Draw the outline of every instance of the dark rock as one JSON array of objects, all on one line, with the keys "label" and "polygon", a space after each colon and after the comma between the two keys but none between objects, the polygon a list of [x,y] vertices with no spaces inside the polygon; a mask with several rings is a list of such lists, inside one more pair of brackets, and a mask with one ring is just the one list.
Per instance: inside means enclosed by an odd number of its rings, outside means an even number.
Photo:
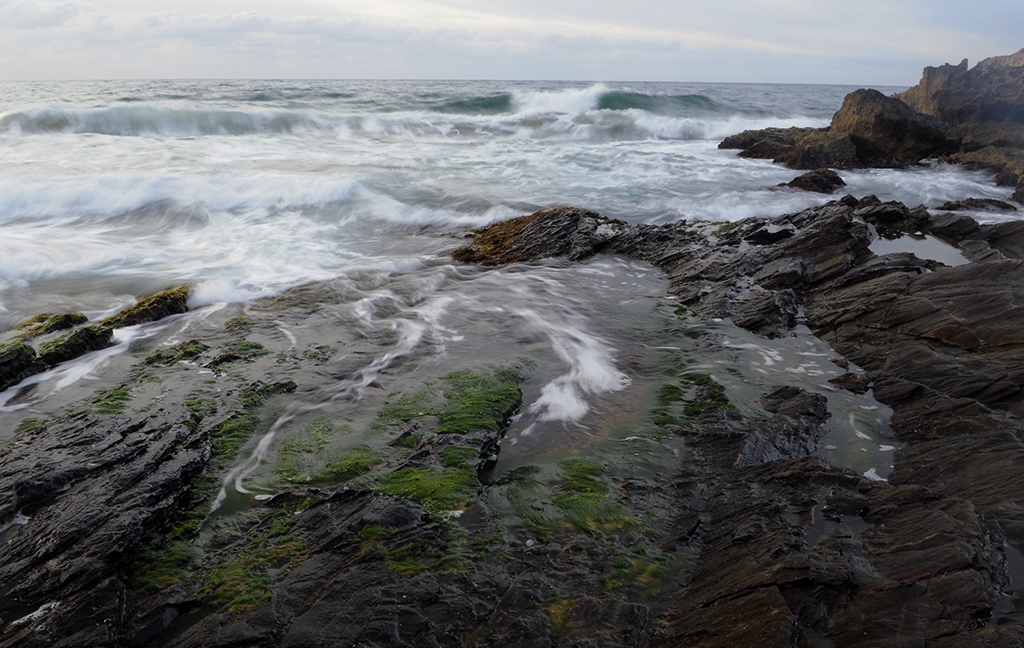
[{"label": "dark rock", "polygon": [[818,169],[828,167],[844,169],[864,166],[858,155],[857,146],[849,136],[836,134],[827,130],[812,130],[797,141],[793,147],[776,155],[773,160],[794,169]]},{"label": "dark rock", "polygon": [[862,394],[867,392],[870,387],[870,382],[865,375],[848,372],[840,376],[829,380],[829,383],[856,394]]},{"label": "dark rock", "polygon": [[472,244],[456,250],[452,253],[452,258],[458,261],[494,265],[526,261],[555,256],[567,256],[571,258],[584,258],[593,253],[598,244],[592,241],[580,247],[576,242],[576,236],[582,222],[588,223],[584,227],[592,234],[603,224],[609,237],[625,224],[601,219],[595,212],[569,207],[565,207],[536,213],[496,224],[484,229],[475,237]]},{"label": "dark rock", "polygon": [[[814,129],[808,128],[769,128],[761,130],[747,130],[735,135],[727,137],[719,144],[718,149],[743,149],[749,151],[744,157],[772,159],[777,156],[777,152],[766,153],[774,147],[780,152],[788,149],[796,144],[797,140]],[[766,154],[759,154],[754,147],[760,147]]]},{"label": "dark rock", "polygon": [[997,171],[999,184],[1019,187],[1013,199],[1019,203],[1024,196],[1020,183],[1024,175],[1024,61],[1022,51],[1012,55],[987,58],[969,70],[966,58],[957,66],[926,67],[920,84],[897,96],[920,111],[940,118],[944,123],[949,137],[961,142],[960,150],[950,157],[954,161],[975,168],[987,168]]},{"label": "dark rock", "polygon": [[1010,204],[1000,200],[987,198],[970,198],[962,200],[949,201],[935,209],[945,211],[979,211],[1006,212],[1017,211],[1016,207]]},{"label": "dark rock", "polygon": [[0,346],[0,391],[4,390],[11,386],[16,384],[25,378],[39,371],[39,366],[35,350],[24,342],[19,340]]},{"label": "dark rock", "polygon": [[53,315],[44,313],[16,327],[14,331],[21,331],[19,336],[23,338],[31,338],[62,330],[68,329],[88,321],[86,317],[79,313],[66,313]]},{"label": "dark rock", "polygon": [[937,118],[917,112],[897,99],[889,98],[874,90],[861,89],[847,95],[842,107],[835,113],[830,127],[825,129],[766,129],[762,131],[745,131],[722,142],[719,148],[742,148],[741,156],[770,158],[791,168],[812,170],[825,168],[902,167],[951,151],[942,122]]},{"label": "dark rock", "polygon": [[0,456],[0,519],[9,519],[18,511],[30,519],[8,530],[0,566],[0,618],[4,624],[33,612],[38,615],[29,626],[32,634],[13,644],[5,635],[2,645],[114,645],[124,601],[123,585],[115,579],[121,559],[138,546],[147,531],[162,520],[210,454],[209,438],[197,441],[192,430],[181,423],[189,417],[187,410],[175,407],[156,415],[131,420],[123,417],[78,417],[59,422],[25,440],[17,452]]},{"label": "dark rock", "polygon": [[841,108],[833,117],[829,134],[836,137],[848,137],[856,147],[858,160],[865,166],[878,167],[903,167],[923,159],[945,153],[949,149],[943,123],[936,118],[917,112],[900,100],[887,97],[875,90],[861,89],[847,95]]},{"label": "dark rock", "polygon": [[834,193],[837,189],[847,185],[837,173],[830,169],[818,169],[801,175],[788,183],[785,186],[818,193],[829,194]]}]

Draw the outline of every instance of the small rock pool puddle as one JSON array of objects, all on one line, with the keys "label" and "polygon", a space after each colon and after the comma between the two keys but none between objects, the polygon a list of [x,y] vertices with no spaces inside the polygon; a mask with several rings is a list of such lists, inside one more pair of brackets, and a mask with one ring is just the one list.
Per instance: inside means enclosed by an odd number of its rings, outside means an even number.
[{"label": "small rock pool puddle", "polygon": [[931,235],[913,234],[905,234],[895,238],[879,237],[872,242],[869,247],[872,252],[880,256],[887,254],[903,252],[910,252],[920,259],[937,261],[951,267],[965,264],[970,261],[955,247]]}]

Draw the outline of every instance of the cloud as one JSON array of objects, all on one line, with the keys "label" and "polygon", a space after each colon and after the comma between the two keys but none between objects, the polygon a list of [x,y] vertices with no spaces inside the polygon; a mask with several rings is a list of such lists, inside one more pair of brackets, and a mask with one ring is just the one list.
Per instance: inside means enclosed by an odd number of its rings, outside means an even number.
[{"label": "cloud", "polygon": [[28,0],[0,0],[0,27],[11,29],[35,29],[60,26],[75,16],[78,12],[78,7],[72,2],[51,3],[47,2],[32,2]]},{"label": "cloud", "polygon": [[91,4],[29,2],[25,0],[0,0],[0,73],[25,78],[333,77],[338,78],[456,78],[809,82],[914,84],[922,66],[1016,51],[1017,31],[999,28],[989,37],[980,30],[980,13],[998,25],[1022,24],[1024,8],[999,2],[999,16],[988,15],[981,0],[969,20],[959,21],[948,0],[906,0],[861,0],[855,11],[839,4],[807,0],[689,2],[685,0],[435,0],[131,0],[92,0]]}]

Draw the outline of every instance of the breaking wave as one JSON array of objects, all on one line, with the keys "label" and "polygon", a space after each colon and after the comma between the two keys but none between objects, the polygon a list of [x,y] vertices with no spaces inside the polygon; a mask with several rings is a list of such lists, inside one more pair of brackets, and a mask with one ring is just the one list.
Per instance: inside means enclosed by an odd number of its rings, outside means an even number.
[{"label": "breaking wave", "polygon": [[746,128],[807,123],[808,117],[777,115],[769,111],[733,107],[701,94],[648,93],[599,85],[551,90],[520,90],[451,96],[420,97],[377,108],[354,102],[348,93],[318,93],[306,102],[279,101],[278,95],[252,92],[228,109],[206,108],[212,102],[196,101],[190,105],[168,104],[167,98],[153,97],[151,101],[125,96],[112,106],[96,108],[33,107],[0,115],[0,135],[96,134],[121,137],[332,136],[341,139],[414,139],[486,137],[610,141],[654,139],[710,139]]}]

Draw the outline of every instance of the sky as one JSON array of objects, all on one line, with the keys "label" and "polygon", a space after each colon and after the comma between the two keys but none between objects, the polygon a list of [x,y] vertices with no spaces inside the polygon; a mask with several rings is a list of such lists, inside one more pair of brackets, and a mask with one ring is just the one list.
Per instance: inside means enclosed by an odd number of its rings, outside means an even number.
[{"label": "sky", "polygon": [[1013,0],[866,0],[844,3],[833,0],[327,0],[0,0],[0,80],[231,78],[478,79],[820,83],[909,86],[918,82],[923,66],[1012,53],[1024,47],[1024,2]]}]

